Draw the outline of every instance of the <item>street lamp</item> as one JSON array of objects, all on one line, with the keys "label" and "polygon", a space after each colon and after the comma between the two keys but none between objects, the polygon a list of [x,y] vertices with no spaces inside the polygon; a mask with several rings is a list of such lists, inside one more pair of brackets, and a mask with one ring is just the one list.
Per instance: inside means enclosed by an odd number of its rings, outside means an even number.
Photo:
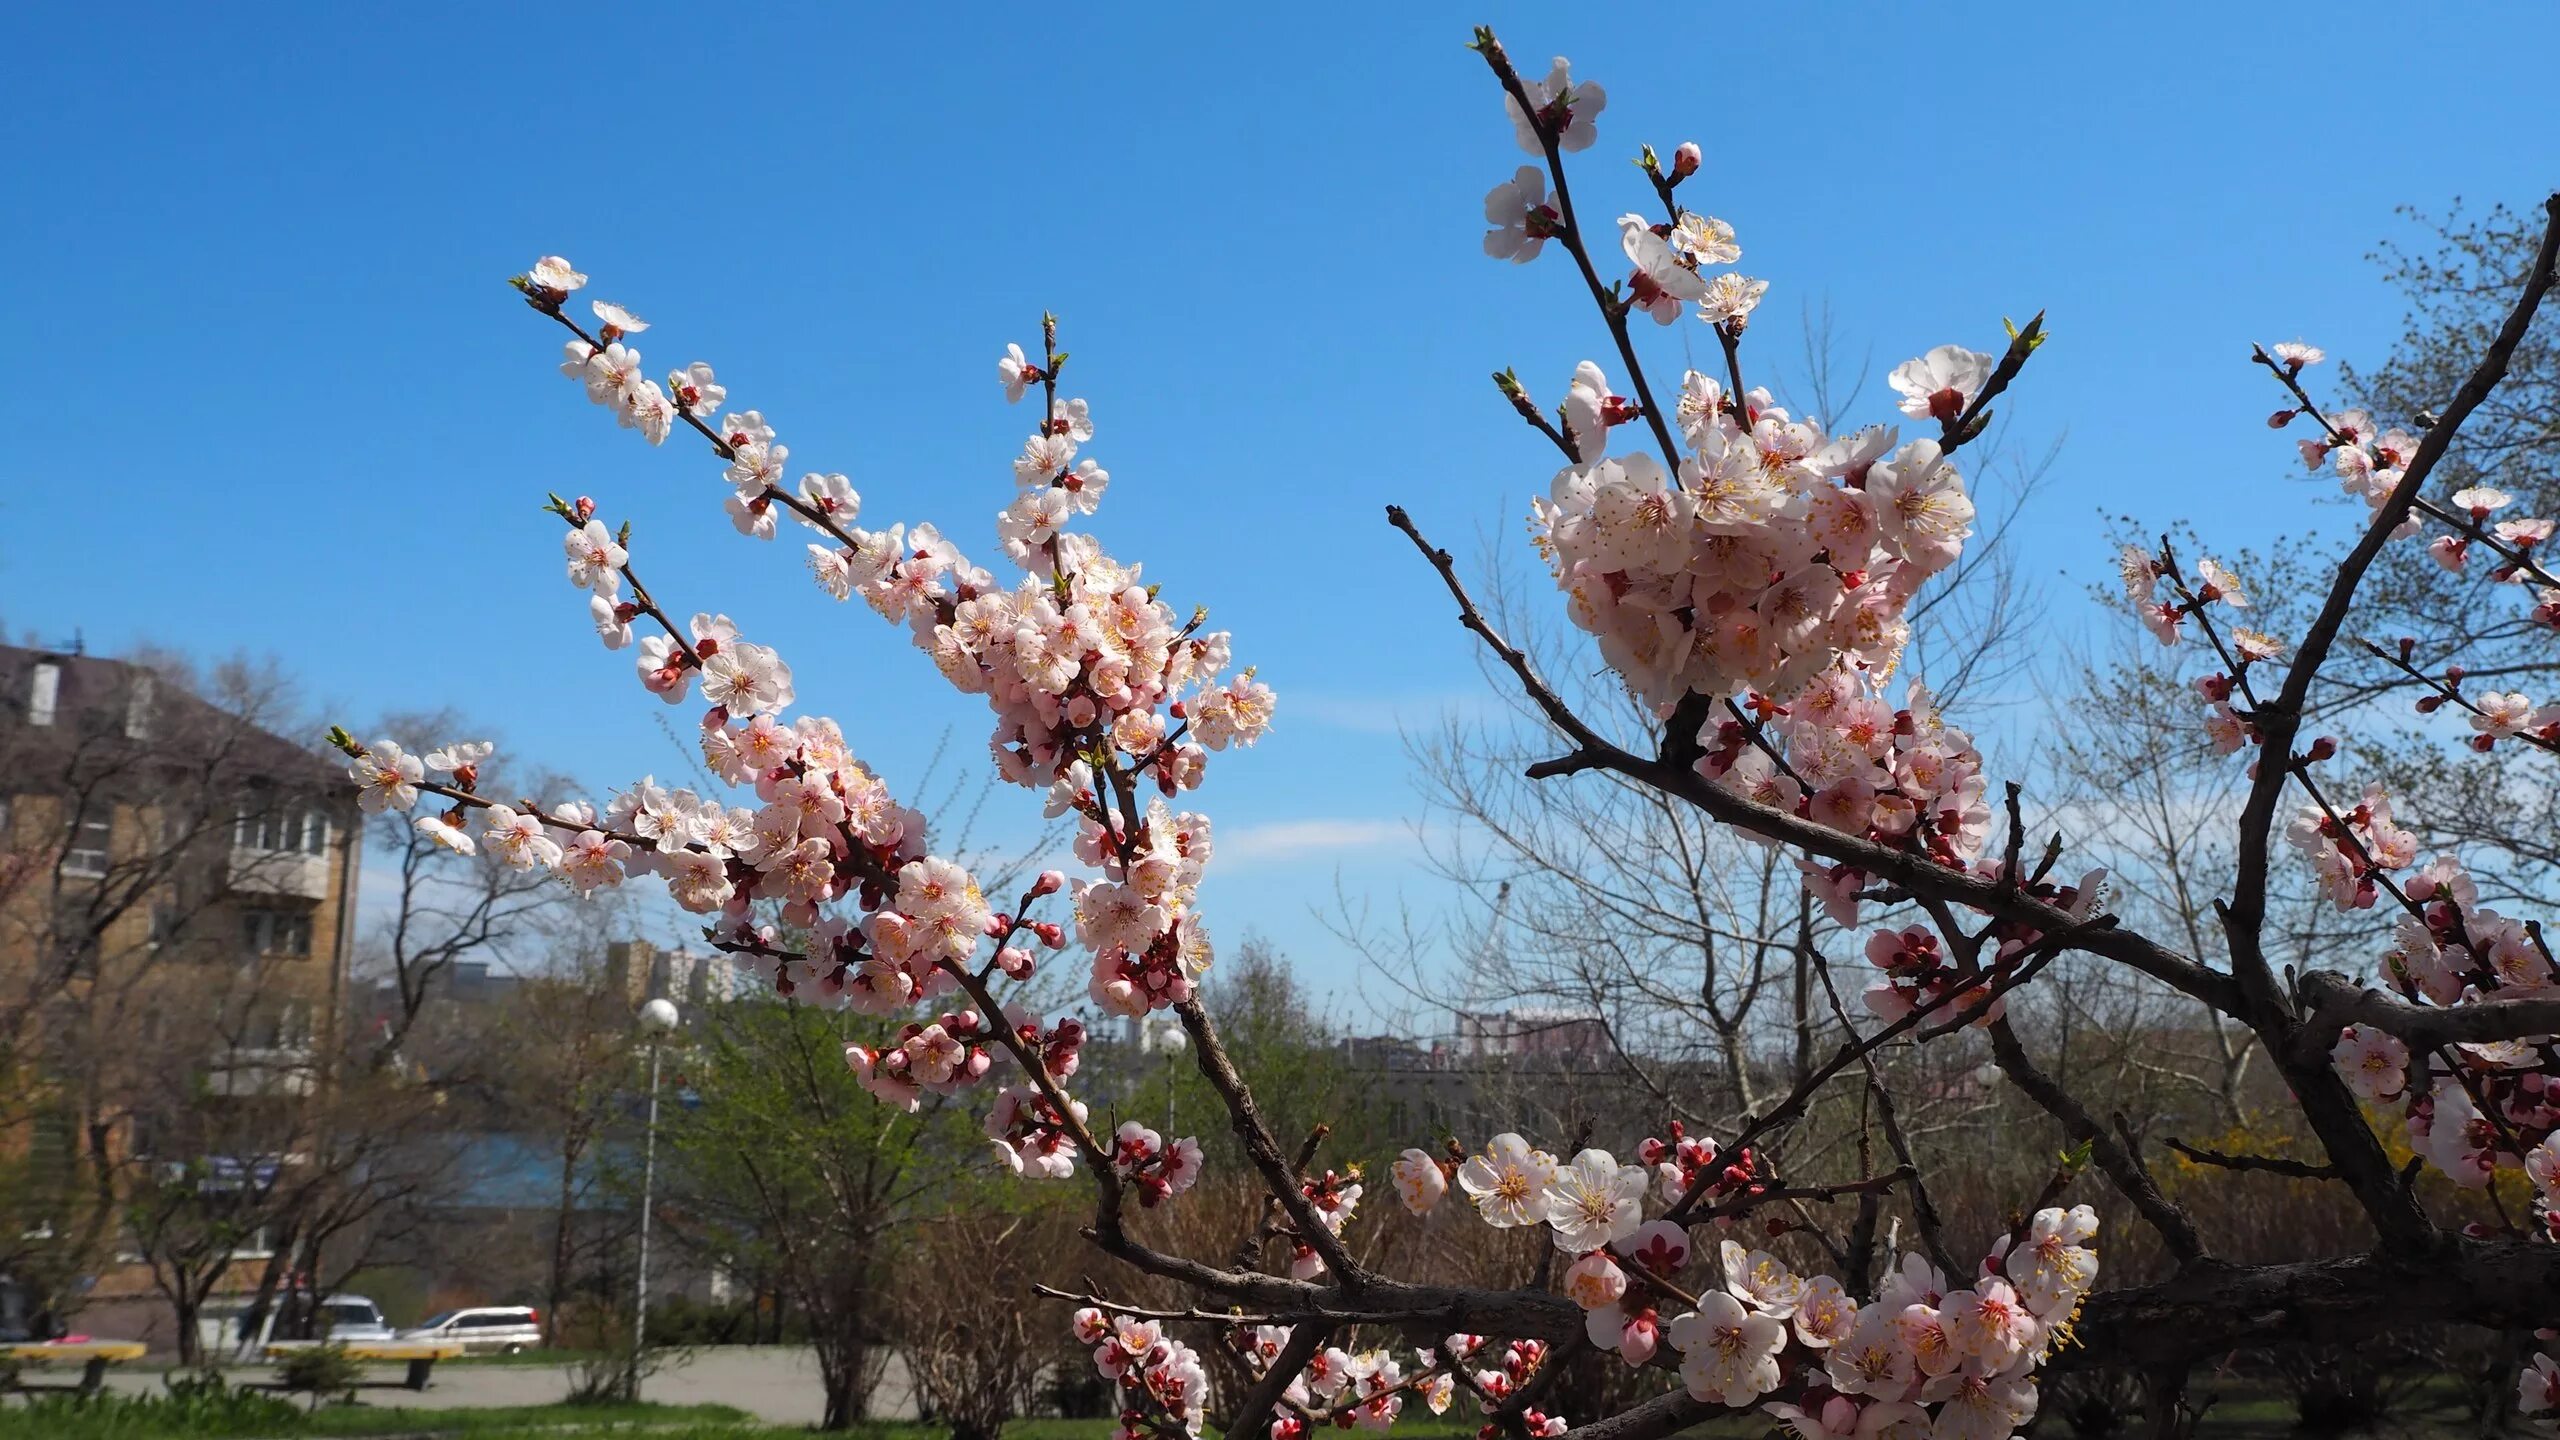
[{"label": "street lamp", "polygon": [[1176,1079],[1180,1056],[1189,1043],[1183,1030],[1169,1025],[1159,1032],[1159,1044],[1166,1057],[1166,1085],[1167,1119],[1164,1135],[1169,1142],[1175,1128]]},{"label": "street lamp", "polygon": [[640,1220],[633,1342],[625,1385],[630,1400],[638,1402],[641,1358],[645,1343],[645,1325],[648,1297],[649,1242],[653,1202],[655,1134],[658,1118],[662,1041],[679,1026],[679,1010],[666,998],[652,998],[639,1010],[636,1026],[650,1048],[650,1087],[644,1143],[644,1187]]}]

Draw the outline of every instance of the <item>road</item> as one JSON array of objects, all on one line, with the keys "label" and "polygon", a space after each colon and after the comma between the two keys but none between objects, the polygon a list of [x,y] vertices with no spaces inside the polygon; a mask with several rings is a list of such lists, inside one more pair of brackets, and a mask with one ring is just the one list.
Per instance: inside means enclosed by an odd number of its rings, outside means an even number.
[{"label": "road", "polygon": [[[643,1381],[643,1398],[656,1404],[727,1404],[776,1424],[813,1425],[823,1417],[823,1396],[814,1353],[804,1348],[723,1346],[700,1348]],[[359,1393],[369,1404],[430,1409],[545,1405],[565,1399],[570,1385],[570,1370],[557,1365],[509,1364],[440,1365],[428,1390],[419,1394],[396,1388],[369,1388]],[[871,1407],[874,1417],[907,1419],[916,1413],[904,1363],[893,1357]],[[165,1364],[144,1363],[112,1372],[108,1384],[119,1391],[145,1393],[159,1390]],[[396,1378],[397,1366],[381,1366],[371,1372],[381,1378]],[[263,1367],[245,1372],[244,1378],[264,1378]]]}]

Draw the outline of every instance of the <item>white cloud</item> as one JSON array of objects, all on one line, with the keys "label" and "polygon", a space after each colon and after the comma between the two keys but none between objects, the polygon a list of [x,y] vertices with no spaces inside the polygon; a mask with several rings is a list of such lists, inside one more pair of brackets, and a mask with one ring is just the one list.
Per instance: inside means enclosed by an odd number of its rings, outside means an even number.
[{"label": "white cloud", "polygon": [[1412,841],[1415,832],[1410,822],[1394,819],[1320,818],[1225,827],[1215,832],[1212,873],[1232,865],[1283,863],[1299,859]]}]

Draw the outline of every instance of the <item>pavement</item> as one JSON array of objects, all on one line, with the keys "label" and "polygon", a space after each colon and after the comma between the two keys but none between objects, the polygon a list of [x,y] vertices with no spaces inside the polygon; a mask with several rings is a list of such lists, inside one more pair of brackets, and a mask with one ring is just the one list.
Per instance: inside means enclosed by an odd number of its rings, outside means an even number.
[{"label": "pavement", "polygon": [[[717,1404],[732,1406],[774,1424],[813,1425],[823,1418],[823,1394],[814,1352],[802,1347],[715,1346],[680,1355],[642,1382],[642,1399],[669,1405]],[[414,1393],[400,1388],[368,1388],[358,1393],[366,1403],[385,1408],[452,1409],[553,1404],[566,1399],[572,1378],[567,1366],[528,1363],[466,1364],[439,1364],[427,1391]],[[911,1418],[916,1414],[912,1386],[902,1361],[893,1356],[870,1409],[875,1418]],[[166,1363],[144,1362],[115,1368],[108,1377],[109,1387],[132,1394],[159,1391]],[[371,1371],[377,1378],[396,1379],[400,1367],[386,1364]],[[263,1366],[241,1371],[243,1379],[263,1378]]]}]

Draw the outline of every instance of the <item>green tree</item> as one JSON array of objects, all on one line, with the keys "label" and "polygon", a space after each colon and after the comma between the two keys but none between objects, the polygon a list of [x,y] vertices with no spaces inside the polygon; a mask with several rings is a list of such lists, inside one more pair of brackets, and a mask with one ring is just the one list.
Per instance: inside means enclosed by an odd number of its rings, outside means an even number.
[{"label": "green tree", "polygon": [[760,999],[707,1009],[681,1058],[688,1101],[668,1107],[660,1119],[660,1213],[671,1233],[703,1259],[738,1273],[773,1277],[783,1297],[803,1313],[826,1395],[822,1429],[844,1429],[860,1419],[888,1331],[886,1280],[895,1247],[893,1232],[925,1211],[962,1201],[957,1190],[988,1168],[968,1114],[930,1098],[915,1115],[883,1104],[861,1089],[843,1056],[848,1043],[882,1040],[887,1024],[874,1018]]},{"label": "green tree", "polygon": [[[1312,1007],[1286,956],[1263,937],[1248,935],[1233,951],[1221,957],[1206,979],[1206,1004],[1219,1018],[1219,1038],[1240,1073],[1246,1076],[1273,1132],[1290,1146],[1302,1141],[1320,1122],[1331,1130],[1323,1152],[1336,1166],[1353,1161],[1376,1162],[1413,1141],[1389,1136],[1371,1091],[1351,1069],[1337,1033]],[[1167,1053],[1153,1069],[1137,1064],[1114,1065],[1110,1077],[1130,1095],[1116,1120],[1135,1119],[1161,1129],[1171,1117],[1167,1135],[1195,1135],[1202,1142],[1210,1175],[1247,1174],[1248,1164],[1222,1100],[1185,1049]]]}]

